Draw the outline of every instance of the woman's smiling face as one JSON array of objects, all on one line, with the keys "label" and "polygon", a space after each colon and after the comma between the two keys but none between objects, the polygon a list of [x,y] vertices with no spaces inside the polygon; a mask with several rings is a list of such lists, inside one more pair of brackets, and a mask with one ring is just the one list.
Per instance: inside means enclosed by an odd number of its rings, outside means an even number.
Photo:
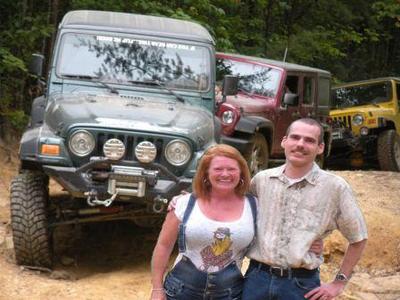
[{"label": "woman's smiling face", "polygon": [[234,191],[235,187],[239,184],[241,172],[240,170],[239,163],[234,159],[222,156],[215,156],[211,161],[208,171],[208,177],[213,191],[223,191],[230,192]]}]

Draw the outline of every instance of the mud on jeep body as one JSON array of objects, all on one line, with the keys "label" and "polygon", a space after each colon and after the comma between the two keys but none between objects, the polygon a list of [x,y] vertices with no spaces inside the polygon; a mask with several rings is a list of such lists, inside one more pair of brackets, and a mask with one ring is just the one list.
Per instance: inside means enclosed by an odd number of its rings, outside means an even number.
[{"label": "mud on jeep body", "polygon": [[290,123],[297,119],[304,117],[314,118],[320,122],[325,130],[324,134],[325,152],[318,158],[321,165],[329,154],[331,137],[331,129],[328,123],[330,92],[330,82],[331,74],[326,71],[305,66],[272,60],[233,54],[217,53],[217,80],[221,80],[224,75],[234,75],[239,77],[237,96],[227,96],[225,101],[221,101],[216,115],[221,119],[222,131],[221,142],[232,145],[239,149],[246,159],[252,174],[273,164],[283,163],[285,158],[284,151],[281,146],[281,141]]},{"label": "mud on jeep body", "polygon": [[[49,70],[46,94],[34,100],[30,124],[22,136],[20,150],[21,170],[11,184],[11,219],[17,264],[51,267],[52,261],[51,233],[54,226],[74,223],[122,219],[131,219],[140,225],[150,226],[161,219],[160,215],[169,199],[184,189],[190,189],[191,181],[196,169],[197,161],[207,147],[215,143],[214,113],[215,103],[214,83],[215,61],[214,43],[209,33],[200,25],[190,22],[166,18],[120,13],[93,11],[74,11],[65,15],[60,25]],[[58,182],[72,197],[67,201],[54,203],[48,194],[49,177]],[[36,54],[36,73],[40,73],[43,58]]]}]

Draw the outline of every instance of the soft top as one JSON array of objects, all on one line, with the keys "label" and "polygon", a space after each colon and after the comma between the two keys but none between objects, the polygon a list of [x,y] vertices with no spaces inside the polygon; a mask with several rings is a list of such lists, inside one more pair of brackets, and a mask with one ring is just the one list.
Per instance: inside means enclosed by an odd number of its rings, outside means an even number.
[{"label": "soft top", "polygon": [[244,62],[251,62],[251,61],[268,65],[279,67],[289,71],[316,72],[322,75],[330,77],[331,73],[328,71],[320,69],[297,64],[280,61],[269,59],[257,57],[248,56],[236,54],[226,53],[222,53],[217,53],[217,58],[234,59]]},{"label": "soft top", "polygon": [[400,82],[400,77],[379,77],[381,78],[376,78],[365,80],[349,82],[338,84],[333,87],[334,88],[338,88],[355,86],[362,85],[378,83],[386,81],[390,81],[394,80],[395,81]]},{"label": "soft top", "polygon": [[117,12],[82,10],[68,12],[64,17],[59,28],[86,28],[91,27],[103,30],[110,30],[114,31],[135,33],[156,36],[166,36],[209,43],[214,44],[214,40],[206,29],[199,24],[193,22],[163,17],[134,14]]}]

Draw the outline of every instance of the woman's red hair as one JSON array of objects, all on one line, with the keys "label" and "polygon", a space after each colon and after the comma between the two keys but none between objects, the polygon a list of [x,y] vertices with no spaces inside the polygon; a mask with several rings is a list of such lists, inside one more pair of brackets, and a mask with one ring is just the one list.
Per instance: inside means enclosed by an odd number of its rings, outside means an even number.
[{"label": "woman's red hair", "polygon": [[211,187],[208,178],[208,172],[212,159],[217,156],[221,156],[236,160],[238,162],[240,170],[240,175],[241,179],[235,190],[236,195],[243,197],[249,189],[251,179],[249,170],[247,164],[245,160],[242,156],[239,151],[231,146],[223,144],[218,144],[207,149],[201,158],[199,162],[195,176],[193,180],[192,185],[193,191],[197,197],[206,200],[210,198]]}]

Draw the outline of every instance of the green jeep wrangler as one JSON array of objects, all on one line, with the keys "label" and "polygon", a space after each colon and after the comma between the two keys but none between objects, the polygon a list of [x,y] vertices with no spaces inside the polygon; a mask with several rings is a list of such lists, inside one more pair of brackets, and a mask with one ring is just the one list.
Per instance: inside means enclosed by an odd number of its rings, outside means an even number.
[{"label": "green jeep wrangler", "polygon": [[332,94],[332,109],[330,115],[333,120],[333,139],[332,144],[331,159],[350,160],[352,167],[362,167],[370,163],[378,163],[381,170],[392,171],[400,171],[400,78],[391,78],[380,78],[343,84],[334,87]]},{"label": "green jeep wrangler", "polygon": [[[20,172],[11,183],[11,222],[17,264],[49,267],[52,263],[52,229],[58,225],[121,219],[131,219],[138,225],[149,226],[159,223],[168,200],[182,190],[190,188],[198,160],[206,148],[216,143],[215,136],[219,135],[215,127],[215,56],[214,41],[206,29],[195,23],[167,18],[101,11],[72,11],[65,15],[60,25],[49,69],[45,94],[33,101],[30,124],[22,136],[19,153],[21,163]],[[49,197],[48,188],[49,178],[55,179],[71,196],[69,200],[55,202]],[[35,54],[31,71],[40,76],[44,57]]]}]

